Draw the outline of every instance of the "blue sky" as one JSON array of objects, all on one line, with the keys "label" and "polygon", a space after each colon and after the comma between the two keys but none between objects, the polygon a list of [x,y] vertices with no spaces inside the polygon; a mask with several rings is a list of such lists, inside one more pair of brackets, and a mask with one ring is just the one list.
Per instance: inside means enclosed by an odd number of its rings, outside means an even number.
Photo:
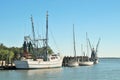
[{"label": "blue sky", "polygon": [[[95,47],[99,37],[101,37],[101,40],[98,51],[98,55],[101,57],[120,57],[120,35],[119,37],[120,31],[120,1],[118,0],[0,0],[0,42],[9,47],[14,46],[21,47],[23,43],[24,36],[26,35],[30,35],[32,34],[30,18],[31,14],[33,16],[35,29],[36,31],[36,35],[38,34],[42,36],[45,32],[45,25],[46,11],[50,12],[49,13],[49,44],[55,52],[61,51],[60,52],[64,55],[69,55],[67,56],[73,55],[73,46],[72,31],[72,27],[74,23],[75,27],[77,55],[82,55],[81,50],[81,45],[82,43],[84,47],[83,48],[85,52],[86,50],[86,41],[85,37],[86,31],[88,34],[88,38],[89,36],[92,45]],[[53,38],[54,35],[54,40]]]}]

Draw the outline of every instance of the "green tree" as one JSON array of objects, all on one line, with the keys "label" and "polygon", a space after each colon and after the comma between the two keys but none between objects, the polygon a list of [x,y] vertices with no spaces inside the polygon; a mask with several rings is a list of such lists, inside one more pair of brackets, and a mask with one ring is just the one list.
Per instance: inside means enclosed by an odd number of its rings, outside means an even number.
[{"label": "green tree", "polygon": [[7,56],[9,52],[8,50],[0,49],[0,61],[2,61],[2,64],[1,64],[3,67],[3,61],[6,61],[7,60]]},{"label": "green tree", "polygon": [[49,47],[48,47],[47,51],[48,49],[48,54],[53,54],[53,50]]},{"label": "green tree", "polygon": [[9,62],[12,62],[13,57],[14,59],[14,55],[13,51],[9,51],[8,56],[9,54],[8,58]]}]

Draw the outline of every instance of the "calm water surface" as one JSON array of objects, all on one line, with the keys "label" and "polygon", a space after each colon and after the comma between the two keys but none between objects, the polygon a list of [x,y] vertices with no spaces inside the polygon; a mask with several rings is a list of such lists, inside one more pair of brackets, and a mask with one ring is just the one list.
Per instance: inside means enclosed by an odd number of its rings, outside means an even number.
[{"label": "calm water surface", "polygon": [[100,63],[93,66],[84,66],[76,67],[70,68],[72,67],[66,67],[51,69],[44,69],[28,70],[1,70],[0,73],[0,80],[120,80],[120,59],[100,59]]}]

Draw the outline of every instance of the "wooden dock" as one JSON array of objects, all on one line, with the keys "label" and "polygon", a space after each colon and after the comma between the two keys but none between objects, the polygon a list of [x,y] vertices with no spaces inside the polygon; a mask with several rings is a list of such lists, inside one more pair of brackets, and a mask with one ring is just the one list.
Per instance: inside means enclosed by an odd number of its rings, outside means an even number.
[{"label": "wooden dock", "polygon": [[15,70],[16,68],[14,64],[2,64],[4,65],[0,65],[0,70]]}]

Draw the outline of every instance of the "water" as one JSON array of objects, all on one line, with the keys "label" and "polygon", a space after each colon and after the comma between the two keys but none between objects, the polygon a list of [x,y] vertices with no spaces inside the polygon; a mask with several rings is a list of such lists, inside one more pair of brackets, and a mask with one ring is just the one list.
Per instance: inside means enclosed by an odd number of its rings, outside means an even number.
[{"label": "water", "polygon": [[88,66],[72,67],[73,68],[69,67],[56,68],[52,69],[44,69],[28,70],[1,70],[0,73],[0,80],[120,80],[120,59],[100,59],[100,63],[93,66]]}]

